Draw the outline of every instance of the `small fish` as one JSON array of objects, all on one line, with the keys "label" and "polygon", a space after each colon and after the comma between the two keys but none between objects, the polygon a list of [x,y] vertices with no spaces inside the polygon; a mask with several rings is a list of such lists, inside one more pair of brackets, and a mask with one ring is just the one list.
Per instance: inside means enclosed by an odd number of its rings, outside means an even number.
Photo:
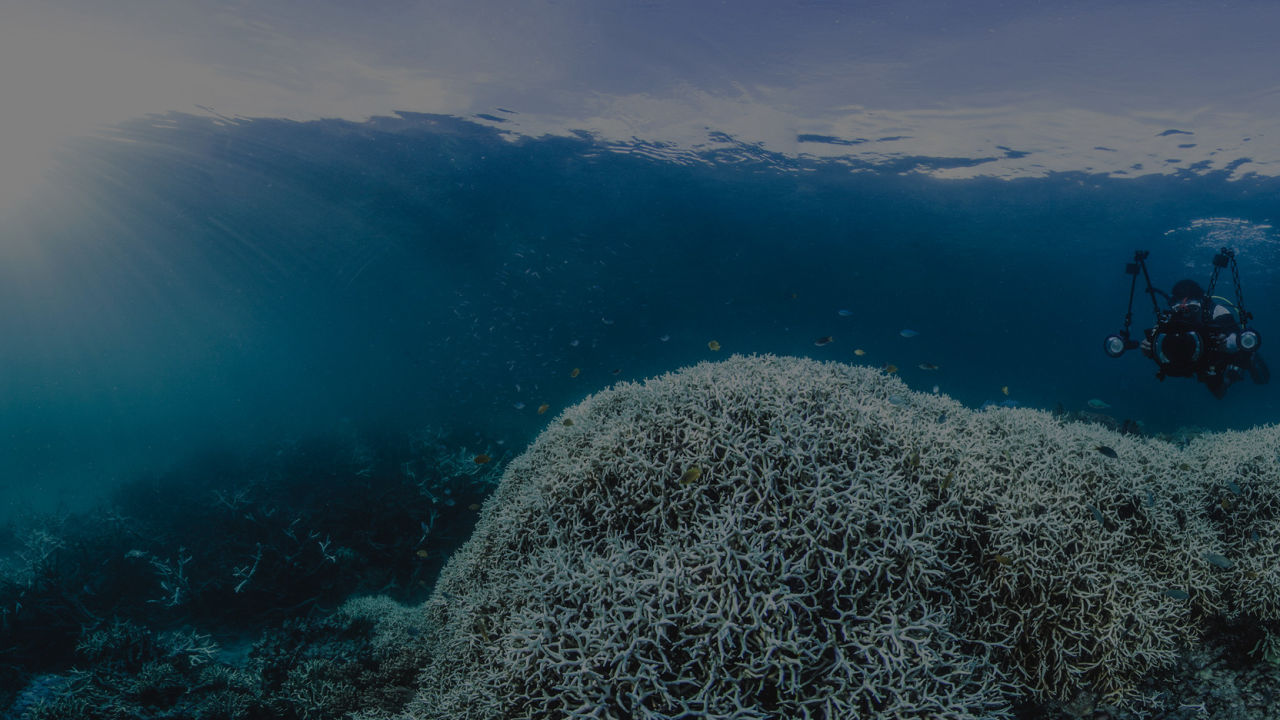
[{"label": "small fish", "polygon": [[1092,398],[1087,401],[1087,405],[1091,408],[1096,409],[1106,409],[1111,407],[1111,405],[1097,398]]},{"label": "small fish", "polygon": [[838,316],[843,317],[850,317],[854,314],[852,311],[845,309],[839,309],[837,312]]},{"label": "small fish", "polygon": [[928,362],[922,362],[917,366],[922,370],[931,371],[935,371],[939,369],[938,365]]},{"label": "small fish", "polygon": [[945,491],[949,486],[954,476],[954,471],[949,471],[947,475],[940,481],[940,490]]},{"label": "small fish", "polygon": [[473,460],[476,464],[481,465],[490,462],[492,458],[486,454],[482,453],[475,456]]},{"label": "small fish", "polygon": [[613,325],[614,321],[605,317],[601,317],[601,320],[603,324],[608,325]]},{"label": "small fish", "polygon": [[1095,447],[1099,453],[1109,458],[1114,459],[1118,457],[1116,451],[1110,447],[1105,445],[1099,445]]},{"label": "small fish", "polygon": [[578,347],[580,343],[581,342],[577,339],[572,339],[569,343],[571,347]]},{"label": "small fish", "polygon": [[947,418],[947,414],[944,412],[938,415],[935,421],[939,424],[946,422]]},{"label": "small fish", "polygon": [[468,506],[469,511],[477,511],[481,509],[481,506],[477,503],[473,503]]},{"label": "small fish", "polygon": [[996,554],[993,559],[998,563],[1002,565],[1009,565],[1013,562],[1010,558],[1002,554]]},{"label": "small fish", "polygon": [[1153,494],[1151,491],[1147,491],[1145,499],[1145,505],[1149,508],[1154,507],[1155,503],[1155,499]]},{"label": "small fish", "polygon": [[420,549],[415,552],[416,556],[420,558],[425,558],[429,557],[429,552],[425,549]]},{"label": "small fish", "polygon": [[569,376],[572,378],[577,378],[580,374],[580,368],[575,367],[570,371]]},{"label": "small fish", "polygon": [[920,332],[910,329],[904,329],[900,331],[899,335],[904,338],[910,338],[918,336]]},{"label": "small fish", "polygon": [[695,465],[690,467],[682,473],[680,480],[681,483],[687,485],[697,481],[701,478],[703,470],[700,467]]},{"label": "small fish", "polygon": [[858,357],[864,356],[866,355],[866,351],[860,348],[856,348],[853,352],[855,356],[860,356]]},{"label": "small fish", "polygon": [[536,411],[538,415],[545,414],[549,410],[550,406],[544,403],[538,407]]},{"label": "small fish", "polygon": [[936,395],[940,393],[940,390],[939,385],[936,384],[932,386],[931,390],[932,394]]},{"label": "small fish", "polygon": [[827,345],[833,342],[834,340],[833,336],[825,336],[817,338],[814,342],[814,345],[820,347]]},{"label": "small fish", "polygon": [[1222,569],[1231,569],[1233,565],[1232,561],[1226,557],[1218,553],[1206,552],[1203,556],[1206,561]]},{"label": "small fish", "polygon": [[894,374],[898,372],[898,367],[893,364],[886,364],[882,369],[888,374]]},{"label": "small fish", "polygon": [[712,351],[718,351],[722,348],[719,342],[715,340],[712,340],[707,343],[708,348]]},{"label": "small fish", "polygon": [[1010,395],[1010,391],[1008,386],[1006,385],[1007,386],[1002,386],[1001,391],[1003,395],[1008,396]]},{"label": "small fish", "polygon": [[1233,494],[1237,496],[1242,495],[1242,489],[1236,482],[1232,481],[1228,481],[1226,485],[1226,489]]},{"label": "small fish", "polygon": [[573,426],[574,424],[573,420],[569,418],[565,418],[562,423],[563,425],[567,427],[569,426]]},{"label": "small fish", "polygon": [[1093,505],[1089,505],[1090,509],[1093,516],[1096,522],[1100,525],[1105,528],[1106,526],[1104,517],[1100,509]]},{"label": "small fish", "polygon": [[1190,593],[1180,589],[1171,588],[1163,591],[1165,596],[1175,600],[1186,600],[1190,598]]},{"label": "small fish", "polygon": [[897,394],[893,394],[888,397],[888,401],[891,405],[896,406],[902,406],[906,404],[906,399],[901,395]]},{"label": "small fish", "polygon": [[669,334],[665,334],[659,337],[660,342],[667,342],[671,339]]},{"label": "small fish", "polygon": [[611,371],[611,375],[618,376],[622,372],[621,368],[616,368]]},{"label": "small fish", "polygon": [[517,401],[513,405],[514,409],[521,410],[525,408],[525,404],[522,402]]}]

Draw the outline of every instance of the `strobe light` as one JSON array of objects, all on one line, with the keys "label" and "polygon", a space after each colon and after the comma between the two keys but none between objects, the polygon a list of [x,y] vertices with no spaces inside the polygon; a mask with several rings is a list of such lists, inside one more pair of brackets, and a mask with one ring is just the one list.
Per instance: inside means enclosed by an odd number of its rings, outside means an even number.
[{"label": "strobe light", "polygon": [[1109,357],[1116,358],[1121,357],[1128,348],[1128,343],[1124,337],[1118,334],[1113,334],[1106,337],[1104,341],[1104,351]]}]

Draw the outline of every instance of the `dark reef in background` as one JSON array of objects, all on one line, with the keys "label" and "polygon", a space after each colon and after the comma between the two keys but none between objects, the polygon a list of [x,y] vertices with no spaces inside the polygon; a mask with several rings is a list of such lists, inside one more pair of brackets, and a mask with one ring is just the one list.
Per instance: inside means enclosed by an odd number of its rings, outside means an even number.
[{"label": "dark reef in background", "polygon": [[[5,569],[0,585],[0,645],[7,649],[0,671],[0,705],[25,704],[43,689],[75,684],[81,702],[95,697],[84,687],[99,687],[99,697],[171,709],[199,694],[189,690],[214,681],[194,679],[214,666],[238,676],[251,671],[219,652],[219,645],[253,645],[253,672],[269,674],[273,665],[262,658],[294,648],[277,659],[287,669],[303,654],[324,654],[333,662],[352,662],[351,629],[332,616],[333,609],[353,594],[382,594],[409,604],[425,600],[446,557],[467,539],[481,502],[496,481],[498,463],[478,464],[438,435],[387,431],[352,437],[316,437],[289,447],[265,448],[252,455],[206,453],[161,476],[130,482],[94,512],[24,519],[4,528]],[[287,696],[273,700],[260,685],[270,680],[264,675],[240,689],[256,699],[283,707]],[[116,717],[121,710],[79,708],[76,717]],[[146,677],[163,664],[169,680]],[[321,636],[336,634],[327,652],[319,645]]]}]

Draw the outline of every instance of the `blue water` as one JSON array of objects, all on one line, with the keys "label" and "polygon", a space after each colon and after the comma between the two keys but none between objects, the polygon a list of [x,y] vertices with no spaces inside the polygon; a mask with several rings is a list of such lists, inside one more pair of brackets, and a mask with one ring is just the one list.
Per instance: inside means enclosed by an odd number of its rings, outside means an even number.
[{"label": "blue water", "polygon": [[[575,138],[515,138],[493,121],[409,114],[366,122],[295,122],[172,115],[139,120],[69,148],[43,202],[7,225],[13,257],[0,267],[0,484],[11,507],[82,503],[142,470],[159,471],[209,446],[249,449],[363,423],[442,428],[478,451],[517,453],[557,411],[606,386],[737,353],[778,353],[895,367],[912,388],[945,392],[972,406],[1012,399],[1024,406],[1083,411],[1091,397],[1107,401],[1113,418],[1141,420],[1149,430],[1243,428],[1280,419],[1275,386],[1238,385],[1221,401],[1190,380],[1156,381],[1152,364],[1135,353],[1115,361],[1101,353],[1102,337],[1121,328],[1130,286],[1123,269],[1135,249],[1149,249],[1153,281],[1166,289],[1184,275],[1206,282],[1217,247],[1237,250],[1246,302],[1265,341],[1275,327],[1278,180],[1191,171],[1126,179],[1072,172],[1025,180],[943,180],[908,171],[901,162],[879,167],[773,154],[746,143],[700,154]],[[1135,301],[1135,333],[1151,321],[1150,303]],[[909,166],[955,164],[956,158],[913,158]]]}]

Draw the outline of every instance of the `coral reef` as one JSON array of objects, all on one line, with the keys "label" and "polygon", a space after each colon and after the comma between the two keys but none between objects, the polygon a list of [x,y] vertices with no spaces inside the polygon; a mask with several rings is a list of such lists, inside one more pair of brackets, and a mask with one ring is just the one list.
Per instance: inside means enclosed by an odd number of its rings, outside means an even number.
[{"label": "coral reef", "polygon": [[1257,631],[1275,632],[1280,600],[1278,429],[1205,436],[1180,447],[1026,409],[969,410],[944,396],[911,392],[897,379],[867,368],[765,356],[706,363],[644,382],[619,384],[568,410],[508,468],[469,542],[449,561],[425,610],[428,662],[410,717],[918,717],[966,719],[1012,717],[1019,703],[1048,703],[1080,715],[1099,702],[1131,706],[1157,701],[1143,694],[1143,681],[1172,666],[1212,623],[1226,617]]},{"label": "coral reef", "polygon": [[158,634],[131,621],[117,621],[98,630],[87,630],[77,649],[83,668],[34,678],[1,717],[26,720],[107,720],[154,717],[229,720],[342,718],[364,713],[397,711],[409,698],[419,668],[427,660],[415,644],[421,613],[384,597],[357,599],[324,618],[291,620],[261,635],[242,660],[231,662],[211,638],[189,629]]},{"label": "coral reef", "polygon": [[[0,717],[148,717],[149,709],[172,712],[174,717],[338,717],[349,711],[400,705],[416,671],[411,648],[388,652],[368,645],[391,615],[392,598],[415,602],[426,598],[444,560],[468,535],[481,499],[490,492],[502,463],[475,464],[474,453],[437,432],[365,434],[318,437],[238,455],[224,453],[198,456],[164,474],[131,482],[90,512],[23,518],[0,531],[0,646],[6,649],[0,668]],[[385,593],[377,621],[336,609],[354,593]],[[220,650],[220,642],[246,649],[238,654]]]},{"label": "coral reef", "polygon": [[[1280,427],[1205,435],[1175,444],[1024,408],[967,409],[945,396],[912,392],[896,378],[868,368],[786,358],[736,357],[601,392],[561,415],[506,471],[433,433],[373,442],[319,440],[245,459],[202,458],[165,476],[132,484],[99,513],[58,517],[9,529],[8,566],[0,581],[0,638],[9,650],[0,673],[0,717],[29,720],[70,717],[312,718],[791,717],[1066,718],[1266,718],[1280,687]],[[471,522],[473,503],[492,490],[471,540],[455,552],[425,604],[431,569]]]}]

